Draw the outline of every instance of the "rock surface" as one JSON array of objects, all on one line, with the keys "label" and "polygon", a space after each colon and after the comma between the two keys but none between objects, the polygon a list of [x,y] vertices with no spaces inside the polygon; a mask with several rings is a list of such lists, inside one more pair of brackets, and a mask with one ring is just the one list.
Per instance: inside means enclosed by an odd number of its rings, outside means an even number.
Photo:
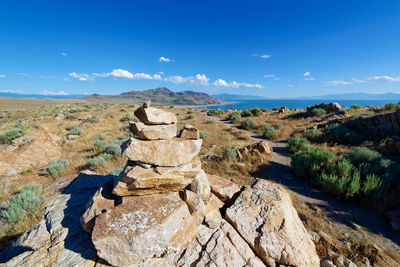
[{"label": "rock surface", "polygon": [[146,124],[156,125],[171,124],[175,124],[177,123],[177,119],[175,115],[173,113],[165,111],[152,107],[139,107],[134,113],[135,116],[142,122]]},{"label": "rock surface", "polygon": [[177,133],[177,129],[176,124],[160,125],[145,125],[144,123],[138,122],[130,122],[129,125],[130,125],[130,129],[139,139],[148,140],[169,139],[175,137]]},{"label": "rock surface", "polygon": [[191,125],[187,124],[186,124],[180,132],[179,135],[180,138],[187,139],[196,140],[200,138],[200,134],[198,129]]},{"label": "rock surface", "polygon": [[319,266],[319,260],[316,254],[314,245],[300,220],[296,211],[292,205],[290,198],[285,191],[278,186],[264,180],[257,180],[254,184],[243,191],[241,193],[233,205],[227,209],[225,217],[237,230],[250,245],[261,259],[265,260],[270,257],[280,264],[299,266]]},{"label": "rock surface", "polygon": [[231,200],[234,195],[238,192],[240,191],[240,189],[238,185],[227,179],[219,176],[213,175],[208,175],[208,179],[210,184],[212,193],[214,193],[220,200],[225,202]]},{"label": "rock surface", "polygon": [[161,259],[167,264],[171,264],[174,260],[193,240],[197,234],[197,227],[185,203],[173,193],[168,195],[156,196],[125,197],[122,203],[110,212],[104,213],[98,216],[92,235],[92,239],[95,246],[100,257],[109,263],[116,266],[129,266],[142,263],[148,261],[152,262],[152,258]]},{"label": "rock surface", "polygon": [[132,138],[123,145],[123,156],[132,161],[138,161],[152,165],[163,166],[175,166],[184,164],[190,162],[200,152],[202,141],[201,139],[197,140],[189,140],[176,138],[168,140],[153,140],[145,141]]}]

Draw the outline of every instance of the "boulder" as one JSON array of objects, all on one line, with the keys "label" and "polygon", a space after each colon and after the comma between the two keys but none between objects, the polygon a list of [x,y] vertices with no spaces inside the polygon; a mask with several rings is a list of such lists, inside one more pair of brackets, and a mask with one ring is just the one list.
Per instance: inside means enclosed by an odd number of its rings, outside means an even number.
[{"label": "boulder", "polygon": [[169,139],[175,137],[177,133],[177,129],[176,124],[158,125],[145,125],[144,123],[138,122],[129,122],[130,129],[139,139],[148,140]]},{"label": "boulder", "polygon": [[238,185],[227,179],[219,176],[213,175],[208,175],[208,180],[210,184],[212,193],[216,195],[220,200],[225,202],[231,200],[234,195],[238,192],[240,191],[240,189]]},{"label": "boulder", "polygon": [[113,193],[119,196],[126,196],[145,195],[174,192],[182,190],[193,181],[195,174],[191,172],[187,173],[180,171],[172,170],[174,169],[169,170],[165,168],[160,171],[153,168],[146,169],[139,166],[135,166],[131,167],[127,167],[125,171],[119,176],[121,177],[118,183],[114,189]]},{"label": "boulder", "polygon": [[267,154],[271,154],[272,150],[272,148],[270,144],[268,143],[270,142],[265,141],[261,141],[257,143],[255,144],[257,145],[255,145],[257,149],[258,149],[260,153]]},{"label": "boulder", "polygon": [[219,227],[221,223],[222,219],[220,211],[216,203],[213,199],[210,199],[205,208],[205,216],[204,220],[208,227],[214,229]]},{"label": "boulder", "polygon": [[200,152],[202,141],[201,139],[197,140],[188,140],[176,138],[168,140],[157,140],[145,141],[132,138],[123,144],[123,156],[132,161],[138,161],[152,165],[163,166],[178,166],[190,162]]},{"label": "boulder", "polygon": [[156,172],[172,171],[189,172],[200,172],[198,171],[202,170],[201,165],[201,161],[199,157],[197,156],[195,156],[192,160],[187,163],[180,165],[172,167],[154,166]]},{"label": "boulder", "polygon": [[109,212],[103,213],[97,217],[92,235],[92,240],[97,251],[98,256],[114,266],[130,266],[143,264],[146,261],[148,265],[155,263],[162,265],[173,265],[174,261],[187,246],[193,241],[197,234],[197,228],[194,219],[190,214],[187,205],[175,194],[167,195],[124,197],[121,204]]},{"label": "boulder", "polygon": [[323,103],[314,105],[309,107],[307,107],[307,112],[311,112],[314,109],[322,109],[326,111],[328,113],[335,113],[339,111],[345,109],[339,103],[335,102],[331,103],[329,103],[327,104]]},{"label": "boulder", "polygon": [[280,187],[264,180],[256,180],[254,184],[243,191],[241,193],[232,206],[227,209],[225,216],[226,218],[253,249],[258,256],[264,261],[271,258],[280,264],[299,266],[319,266],[319,260],[315,251],[315,247],[302,223],[299,218],[297,213],[292,204],[289,195]]},{"label": "boulder", "polygon": [[357,267],[357,265],[355,264],[350,260],[346,258],[341,255],[337,255],[332,258],[333,260],[334,265],[337,267]]},{"label": "boulder", "polygon": [[206,204],[209,199],[210,199],[211,194],[211,190],[209,182],[207,175],[204,171],[205,170],[200,170],[195,176],[192,183],[191,182],[190,188],[193,192],[197,193]]},{"label": "boulder", "polygon": [[177,123],[177,119],[175,115],[173,113],[165,111],[152,107],[139,107],[134,113],[135,116],[142,122],[146,124],[156,125],[171,124],[175,124]]},{"label": "boulder", "polygon": [[184,194],[184,200],[186,203],[189,209],[190,214],[194,217],[197,226],[203,222],[206,210],[205,204],[204,203],[200,197],[200,196],[193,192],[189,190],[185,190],[183,194]]},{"label": "boulder", "polygon": [[179,135],[180,138],[187,139],[196,140],[200,138],[199,130],[193,126],[189,124],[186,124],[180,132]]}]

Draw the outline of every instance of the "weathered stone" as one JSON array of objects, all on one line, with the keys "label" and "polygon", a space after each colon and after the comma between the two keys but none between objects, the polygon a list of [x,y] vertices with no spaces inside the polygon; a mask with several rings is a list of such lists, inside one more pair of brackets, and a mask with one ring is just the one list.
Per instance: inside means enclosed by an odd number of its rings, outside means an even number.
[{"label": "weathered stone", "polygon": [[211,228],[214,229],[219,227],[221,223],[222,219],[220,211],[217,205],[213,199],[210,199],[205,208],[205,216],[204,220],[207,225]]},{"label": "weathered stone", "polygon": [[260,258],[264,260],[269,257],[273,259],[280,264],[299,266],[319,266],[319,260],[316,254],[314,245],[299,218],[297,213],[292,204],[289,196],[283,189],[265,180],[257,180],[254,184],[243,191],[241,193],[232,206],[227,209],[225,217],[235,228],[253,249]]},{"label": "weathered stone", "polygon": [[151,105],[151,100],[146,100],[145,102],[144,100],[143,108],[149,108]]},{"label": "weathered stone", "polygon": [[194,217],[197,226],[203,222],[206,210],[204,203],[201,199],[200,196],[193,192],[189,190],[185,190],[184,193],[184,200],[186,203],[189,209],[190,214]]},{"label": "weathered stone", "polygon": [[180,138],[187,139],[196,140],[200,138],[199,130],[193,126],[189,124],[186,124],[180,132],[179,135]]},{"label": "weathered stone", "polygon": [[186,173],[181,171],[169,170],[166,168],[160,171],[153,168],[146,169],[139,166],[134,166],[132,167],[128,167],[124,173],[120,175],[120,180],[114,189],[113,193],[119,196],[124,196],[147,195],[153,194],[166,193],[183,190],[186,186],[192,182],[194,178],[195,173]]},{"label": "weathered stone", "polygon": [[320,264],[320,267],[336,267],[331,260],[327,259],[323,260],[322,260]]},{"label": "weathered stone", "polygon": [[307,111],[310,112],[314,109],[322,109],[326,111],[328,113],[335,113],[345,108],[338,103],[336,102],[332,102],[334,103],[329,103],[327,104],[323,103],[314,105],[309,107],[307,107]]},{"label": "weathered stone", "polygon": [[211,190],[209,182],[207,175],[204,171],[205,170],[200,170],[196,175],[194,178],[193,182],[191,183],[190,188],[193,192],[197,193],[206,204],[209,199],[210,199],[211,194]]},{"label": "weathered stone", "polygon": [[147,140],[169,139],[170,139],[176,136],[177,132],[177,129],[176,124],[160,125],[145,125],[144,123],[140,122],[129,122],[130,128],[133,133],[140,139]]},{"label": "weathered stone", "polygon": [[337,255],[339,256],[335,256],[331,259],[333,259],[333,262],[336,267],[358,267],[352,261],[348,259],[343,257],[342,255]]},{"label": "weathered stone", "polygon": [[134,113],[137,118],[142,122],[146,124],[158,125],[167,124],[175,124],[177,123],[177,119],[175,115],[173,113],[161,110],[153,107],[149,107],[145,108],[143,107],[139,107]]},{"label": "weathered stone", "polygon": [[132,161],[138,161],[152,165],[163,166],[178,166],[189,162],[196,156],[197,156],[201,148],[202,140],[189,140],[176,138],[168,140],[159,140],[145,141],[132,138],[123,144],[123,156]]},{"label": "weathered stone", "polygon": [[159,263],[162,258],[162,263],[172,265],[179,254],[193,241],[197,234],[197,228],[193,218],[190,214],[187,205],[174,194],[164,195],[149,196],[127,197],[123,198],[123,203],[119,205],[109,212],[103,213],[97,217],[92,235],[92,239],[97,251],[99,257],[116,266],[126,266],[139,265],[145,261],[150,263],[155,261]]},{"label": "weathered stone", "polygon": [[218,208],[219,209],[220,209],[226,204],[218,198],[215,194],[211,193],[211,195],[210,199],[214,199],[213,200]]},{"label": "weathered stone", "polygon": [[257,143],[256,142],[256,146],[259,151],[260,152],[266,154],[270,154],[272,152],[272,148],[270,144],[266,141],[261,141]]},{"label": "weathered stone", "polygon": [[199,157],[197,156],[195,156],[192,160],[187,163],[180,165],[172,167],[170,167],[156,166],[155,169],[156,172],[173,171],[188,172],[198,172],[202,170],[201,166],[201,162]]},{"label": "weathered stone", "polygon": [[208,179],[210,184],[212,193],[213,193],[221,200],[225,202],[231,200],[234,195],[235,194],[240,191],[240,189],[238,185],[227,179],[219,176],[213,175],[208,175]]}]

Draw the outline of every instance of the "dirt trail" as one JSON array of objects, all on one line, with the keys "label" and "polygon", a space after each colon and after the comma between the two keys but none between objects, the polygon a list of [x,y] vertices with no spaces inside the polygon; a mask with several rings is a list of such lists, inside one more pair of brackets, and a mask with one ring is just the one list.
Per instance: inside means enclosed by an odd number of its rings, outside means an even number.
[{"label": "dirt trail", "polygon": [[[267,140],[271,145],[273,150],[269,164],[259,172],[258,177],[270,180],[285,186],[297,199],[306,203],[311,203],[319,207],[322,211],[332,222],[337,230],[355,238],[359,240],[367,239],[372,241],[384,250],[388,250],[396,253],[400,256],[400,232],[392,230],[385,219],[375,214],[371,213],[352,204],[341,201],[317,189],[295,175],[292,171],[290,154],[288,148],[287,140],[283,141],[271,141]],[[256,135],[250,131],[244,130],[229,122],[216,117],[212,117],[216,120],[236,128],[244,132],[254,140],[266,140],[262,137]],[[355,229],[354,224],[361,226],[363,229]]]}]

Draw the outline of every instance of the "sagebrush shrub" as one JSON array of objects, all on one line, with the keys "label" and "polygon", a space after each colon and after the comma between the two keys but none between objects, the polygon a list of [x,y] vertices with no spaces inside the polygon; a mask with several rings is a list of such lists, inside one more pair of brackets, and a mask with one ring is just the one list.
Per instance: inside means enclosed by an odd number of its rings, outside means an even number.
[{"label": "sagebrush shrub", "polygon": [[68,126],[64,128],[69,131],[67,132],[72,135],[79,135],[83,132],[82,128],[75,126]]},{"label": "sagebrush shrub", "polygon": [[124,170],[123,166],[118,166],[120,167],[116,167],[116,168],[111,170],[109,173],[110,175],[119,176],[122,171]]},{"label": "sagebrush shrub", "polygon": [[98,139],[94,141],[93,140],[92,144],[97,152],[101,152],[105,151],[106,147],[108,146],[108,142],[104,140],[100,140]]},{"label": "sagebrush shrub", "polygon": [[241,127],[242,128],[248,130],[249,130],[255,127],[255,122],[254,120],[250,118],[246,118],[246,119],[242,121],[240,125]]},{"label": "sagebrush shrub", "polygon": [[199,130],[199,134],[201,139],[207,139],[209,137],[209,133],[207,131],[203,130]]},{"label": "sagebrush shrub", "polygon": [[226,157],[230,160],[232,160],[236,159],[237,155],[237,153],[236,149],[232,148],[227,148],[225,152]]},{"label": "sagebrush shrub", "polygon": [[3,144],[8,144],[13,140],[17,138],[21,137],[26,134],[25,133],[21,128],[9,128],[5,134],[0,134],[0,143]]},{"label": "sagebrush shrub", "polygon": [[53,160],[51,161],[49,166],[43,170],[42,174],[49,174],[54,176],[57,175],[61,174],[63,170],[69,166],[69,161],[64,159],[61,159],[57,160]]},{"label": "sagebrush shrub", "polygon": [[315,108],[311,111],[314,117],[315,116],[321,116],[326,114],[326,111],[323,109],[319,108]]},{"label": "sagebrush shrub", "polygon": [[224,111],[219,109],[213,109],[208,111],[207,110],[207,115],[212,116],[216,116],[220,115],[224,113]]},{"label": "sagebrush shrub", "polygon": [[299,150],[306,150],[309,144],[309,141],[305,138],[304,138],[297,137],[293,138],[288,141],[289,151],[292,153],[294,153],[298,151]]},{"label": "sagebrush shrub", "polygon": [[239,120],[241,117],[241,112],[237,111],[231,113],[227,116],[227,120],[232,121],[230,122],[235,122]]},{"label": "sagebrush shrub", "polygon": [[92,170],[95,170],[99,168],[100,167],[104,166],[106,162],[106,159],[101,155],[94,157],[88,159],[87,162],[87,167]]},{"label": "sagebrush shrub", "polygon": [[138,120],[136,117],[128,114],[124,115],[123,118],[122,116],[120,120],[121,122],[132,121],[137,122]]},{"label": "sagebrush shrub", "polygon": [[275,128],[271,127],[270,127],[266,129],[265,129],[263,133],[263,137],[265,137],[267,139],[272,140],[276,140],[277,138],[277,132]]},{"label": "sagebrush shrub", "polygon": [[122,155],[121,154],[121,147],[118,145],[114,143],[115,144],[111,144],[106,147],[105,152],[107,154],[114,156],[114,157]]},{"label": "sagebrush shrub", "polygon": [[311,140],[315,140],[322,136],[322,134],[323,134],[321,130],[315,129],[305,129],[303,132],[303,136],[308,139]]},{"label": "sagebrush shrub", "polygon": [[92,116],[86,119],[86,121],[90,123],[98,123],[99,121],[99,120],[96,116]]}]

